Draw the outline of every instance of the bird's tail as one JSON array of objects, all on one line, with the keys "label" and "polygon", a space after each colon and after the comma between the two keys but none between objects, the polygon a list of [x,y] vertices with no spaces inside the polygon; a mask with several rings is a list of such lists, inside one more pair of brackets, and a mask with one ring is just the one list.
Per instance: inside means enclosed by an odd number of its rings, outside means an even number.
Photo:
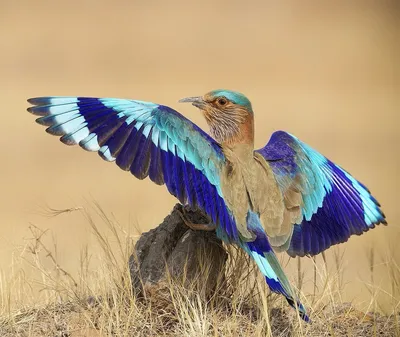
[{"label": "bird's tail", "polygon": [[258,214],[252,211],[249,211],[246,219],[248,228],[254,236],[255,239],[252,242],[243,240],[240,236],[235,238],[229,236],[225,229],[220,226],[218,226],[216,231],[219,238],[225,242],[238,245],[252,257],[265,277],[269,287],[273,292],[281,294],[285,297],[290,305],[298,311],[299,315],[304,321],[309,322],[310,320],[304,307],[295,294],[276,256],[269,243],[268,238],[260,221]]},{"label": "bird's tail", "polygon": [[263,230],[257,231],[257,238],[251,242],[241,242],[240,246],[253,258],[264,276],[269,287],[273,292],[281,294],[285,297],[290,305],[297,310],[300,316],[304,321],[308,322],[309,318],[304,307],[295,295],[290,283],[281,267],[277,258],[269,243],[266,235]]}]

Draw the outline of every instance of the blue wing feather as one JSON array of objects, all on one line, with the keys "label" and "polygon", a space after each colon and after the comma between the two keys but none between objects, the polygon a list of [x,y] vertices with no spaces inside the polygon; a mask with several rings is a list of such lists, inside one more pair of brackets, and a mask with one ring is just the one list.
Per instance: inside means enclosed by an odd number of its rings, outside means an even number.
[{"label": "blue wing feather", "polygon": [[115,161],[121,169],[129,171],[139,179],[149,178],[157,184],[166,184],[169,191],[183,203],[188,203],[205,211],[214,222],[225,228],[235,227],[234,220],[223,199],[219,183],[219,168],[223,165],[225,158],[219,145],[207,134],[176,111],[168,107],[152,103],[126,99],[71,97],[41,97],[28,100],[33,106],[27,110],[38,116],[37,123],[48,126],[47,131],[52,134],[61,136],[61,141],[69,145],[79,144],[84,150],[97,151],[102,158],[108,161]]},{"label": "blue wing feather", "polygon": [[[257,150],[269,163],[283,194],[295,183],[297,189],[301,192],[303,201],[301,206],[303,217],[300,223],[294,224],[294,229],[288,252],[291,256],[315,255],[335,244],[345,242],[353,234],[359,235],[381,223],[386,224],[385,217],[380,208],[379,204],[366,187],[355,179],[347,172],[295,137],[283,131],[273,133],[269,142],[264,148]],[[296,183],[295,179],[300,177],[300,183]]]}]

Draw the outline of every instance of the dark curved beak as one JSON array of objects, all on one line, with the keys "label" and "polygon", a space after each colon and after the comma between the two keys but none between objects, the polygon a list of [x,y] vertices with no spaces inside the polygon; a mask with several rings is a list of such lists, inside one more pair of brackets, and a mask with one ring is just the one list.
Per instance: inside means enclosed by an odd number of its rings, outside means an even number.
[{"label": "dark curved beak", "polygon": [[205,108],[206,104],[206,103],[202,97],[200,96],[196,97],[189,97],[181,99],[177,102],[182,103],[192,103],[192,105],[200,109],[201,109]]}]

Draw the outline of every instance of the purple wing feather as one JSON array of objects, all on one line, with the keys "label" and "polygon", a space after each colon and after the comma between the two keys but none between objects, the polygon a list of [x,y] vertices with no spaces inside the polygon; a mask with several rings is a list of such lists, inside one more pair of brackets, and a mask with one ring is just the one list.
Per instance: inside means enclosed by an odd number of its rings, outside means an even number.
[{"label": "purple wing feather", "polygon": [[359,235],[381,223],[386,224],[385,216],[381,210],[379,204],[366,187],[344,170],[307,145],[288,133],[281,131],[277,131],[272,136],[267,145],[261,149],[257,150],[268,162],[274,173],[277,181],[283,193],[289,189],[295,178],[300,178],[300,186],[303,202],[301,206],[302,218],[300,222],[295,224],[293,233],[287,253],[292,256],[316,255],[333,245],[347,241],[350,236],[354,234]]},{"label": "purple wing feather", "polygon": [[37,123],[48,126],[47,132],[61,137],[61,141],[68,145],[78,144],[87,151],[97,151],[105,161],[115,161],[120,168],[130,172],[139,179],[149,178],[157,184],[165,184],[169,192],[182,202],[202,210],[217,224],[223,229],[236,226],[232,214],[225,204],[219,184],[219,170],[225,159],[221,148],[211,137],[190,121],[171,108],[157,104],[132,100],[108,98],[64,97],[42,97],[28,100],[33,105],[28,111],[41,117],[37,119]]}]

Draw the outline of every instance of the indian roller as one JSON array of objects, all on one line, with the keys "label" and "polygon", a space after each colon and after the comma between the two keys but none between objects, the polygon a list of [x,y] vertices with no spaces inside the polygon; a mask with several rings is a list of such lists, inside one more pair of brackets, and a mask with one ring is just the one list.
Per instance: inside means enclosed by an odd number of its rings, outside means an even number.
[{"label": "indian roller", "polygon": [[105,161],[115,161],[120,168],[140,179],[148,177],[156,184],[165,186],[181,203],[203,212],[211,219],[209,224],[192,225],[185,219],[186,224],[194,229],[216,230],[217,236],[227,243],[239,246],[255,261],[272,291],[283,295],[291,306],[296,308],[303,319],[308,320],[307,312],[296,296],[274,252],[286,252],[292,257],[313,256],[336,244],[345,242],[353,234],[359,235],[386,221],[380,205],[367,188],[346,171],[291,134],[283,131],[275,131],[266,145],[260,149],[254,150],[254,115],[251,103],[243,94],[228,90],[214,90],[202,96],[185,98],[179,101],[190,103],[201,111],[210,129],[209,135],[178,112],[164,105],[128,99],[76,97],[40,97],[27,100],[33,105],[27,110],[40,117],[36,119],[37,123],[47,126],[47,133],[59,136],[64,145],[78,145],[87,151],[96,151]]}]

